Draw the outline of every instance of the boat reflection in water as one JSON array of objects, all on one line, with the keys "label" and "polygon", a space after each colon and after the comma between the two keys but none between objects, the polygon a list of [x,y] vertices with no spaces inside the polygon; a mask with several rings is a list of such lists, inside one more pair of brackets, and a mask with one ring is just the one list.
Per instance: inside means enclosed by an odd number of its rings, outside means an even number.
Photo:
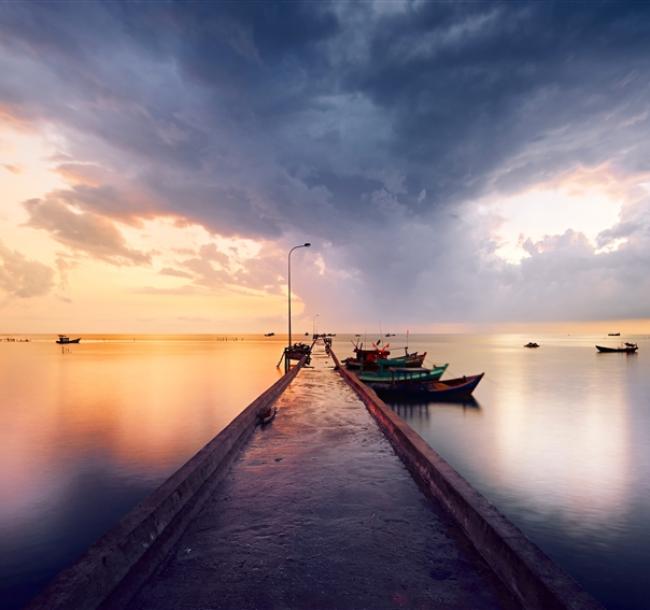
[{"label": "boat reflection in water", "polygon": [[428,419],[435,413],[441,410],[447,409],[458,410],[471,415],[481,415],[481,404],[472,396],[468,396],[453,400],[444,400],[428,401],[416,396],[408,397],[393,398],[385,401],[392,410],[396,412],[399,416],[408,421]]}]

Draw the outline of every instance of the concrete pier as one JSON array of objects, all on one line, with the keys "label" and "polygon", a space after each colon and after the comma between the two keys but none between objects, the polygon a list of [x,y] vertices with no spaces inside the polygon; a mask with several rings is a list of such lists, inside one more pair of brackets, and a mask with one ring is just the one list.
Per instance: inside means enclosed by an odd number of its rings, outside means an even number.
[{"label": "concrete pier", "polygon": [[132,610],[158,609],[337,608],[492,608],[515,607],[487,566],[462,538],[446,514],[421,491],[357,395],[333,369],[333,362],[324,351],[313,352],[313,369],[303,369],[277,401],[278,415],[272,423],[255,432],[239,457],[179,539],[165,563],[127,606]]}]

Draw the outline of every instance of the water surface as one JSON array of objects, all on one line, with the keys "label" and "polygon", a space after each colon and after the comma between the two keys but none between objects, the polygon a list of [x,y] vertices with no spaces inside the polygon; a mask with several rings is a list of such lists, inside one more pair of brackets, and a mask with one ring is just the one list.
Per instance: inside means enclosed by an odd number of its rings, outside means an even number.
[{"label": "water surface", "polygon": [[[411,337],[410,348],[429,352],[428,363],[450,362],[446,378],[485,371],[486,375],[474,394],[477,400],[454,404],[392,403],[393,408],[440,454],[547,553],[608,608],[627,609],[648,609],[650,596],[650,368],[650,341],[645,337],[619,337],[623,340],[639,342],[640,352],[635,355],[596,353],[595,344],[616,345],[620,339],[597,336],[523,336],[513,335],[467,336]],[[523,344],[534,339],[543,345],[538,349],[523,349]],[[395,347],[405,344],[403,336],[390,339]]]},{"label": "water surface", "polygon": [[[119,338],[106,341],[85,337],[80,345],[62,349],[50,339],[26,343],[0,343],[0,490],[0,608],[18,608],[59,570],[74,561],[95,540],[234,418],[245,406],[279,377],[275,365],[282,349],[282,338],[245,337],[244,342],[208,337]],[[647,608],[650,590],[647,574],[650,558],[650,343],[646,337],[620,337],[639,341],[640,353],[634,356],[595,353],[594,343],[615,344],[619,339],[581,336],[431,335],[410,337],[410,348],[428,352],[427,364],[449,362],[448,376],[487,372],[475,394],[477,400],[462,404],[393,403],[393,407],[450,463],[560,565],[609,608],[627,610]],[[350,336],[338,335],[333,346],[341,358],[351,351]],[[535,351],[521,347],[530,339],[543,345]],[[390,338],[393,348],[404,345],[404,336]]]},{"label": "water surface", "polygon": [[108,340],[83,338],[81,344],[62,348],[50,338],[36,338],[29,343],[0,343],[0,440],[0,607],[8,609],[20,607],[58,571],[75,560],[93,542],[207,442],[280,375],[275,366],[283,347],[279,341],[248,338],[242,342],[211,337],[112,338]]}]

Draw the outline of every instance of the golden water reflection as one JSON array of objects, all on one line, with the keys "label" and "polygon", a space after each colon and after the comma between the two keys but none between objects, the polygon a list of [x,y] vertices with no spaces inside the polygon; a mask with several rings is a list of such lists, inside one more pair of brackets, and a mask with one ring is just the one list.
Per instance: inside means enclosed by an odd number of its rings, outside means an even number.
[{"label": "golden water reflection", "polygon": [[[17,583],[42,561],[55,572],[63,558],[72,558],[207,442],[280,375],[275,365],[283,346],[277,341],[253,340],[239,342],[183,341],[87,341],[62,349],[51,340],[26,343],[0,343],[0,386],[3,392],[0,415],[2,441],[0,445],[0,534],[3,550],[3,586]],[[80,521],[78,540],[73,528],[75,521]],[[63,551],[60,546],[68,544],[71,548]]]}]

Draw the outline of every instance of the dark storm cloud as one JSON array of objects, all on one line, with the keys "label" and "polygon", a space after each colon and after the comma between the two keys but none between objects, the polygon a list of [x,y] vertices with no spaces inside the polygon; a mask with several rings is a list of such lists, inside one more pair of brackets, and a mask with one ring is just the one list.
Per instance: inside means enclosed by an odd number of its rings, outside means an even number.
[{"label": "dark storm cloud", "polygon": [[[648,237],[640,237],[620,253],[582,256],[579,236],[529,245],[531,258],[515,269],[494,257],[495,246],[485,229],[458,215],[472,212],[463,202],[482,195],[519,189],[577,166],[608,162],[620,172],[649,172],[650,6],[644,3],[301,3],[297,2],[153,3],[82,3],[4,4],[0,8],[0,105],[18,117],[57,124],[65,133],[71,158],[108,167],[148,197],[137,199],[104,177],[105,183],[77,186],[55,196],[103,220],[161,213],[187,218],[221,233],[285,240],[306,234],[331,244],[330,260],[345,261],[355,279],[360,276],[377,309],[391,305],[394,291],[438,305],[421,315],[428,320],[443,308],[448,319],[483,315],[486,294],[505,311],[526,317],[528,304],[539,302],[539,286],[528,279],[544,282],[565,257],[584,282],[572,283],[588,291],[595,277],[614,272],[616,258],[641,265]],[[184,263],[182,272],[196,274],[205,283],[220,281],[224,273],[206,258]],[[601,246],[629,233],[639,222],[629,219],[600,236]],[[114,241],[124,260],[142,256]],[[445,281],[444,295],[436,290]]]}]

